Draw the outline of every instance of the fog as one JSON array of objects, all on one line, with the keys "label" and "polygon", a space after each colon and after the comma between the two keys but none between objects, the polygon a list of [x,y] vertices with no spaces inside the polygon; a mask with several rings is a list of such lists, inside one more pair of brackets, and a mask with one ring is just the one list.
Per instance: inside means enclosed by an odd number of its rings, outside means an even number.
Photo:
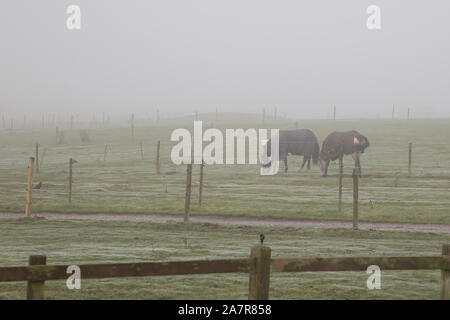
[{"label": "fog", "polygon": [[[396,117],[405,118],[408,107],[413,117],[450,117],[450,2],[446,0],[422,1],[400,0],[309,1],[289,0],[169,0],[150,1],[100,0],[40,1],[2,0],[0,9],[0,113],[12,116],[28,115],[39,119],[43,113],[92,115],[106,113],[113,116],[134,113],[139,117],[154,117],[157,108],[162,117],[191,115],[195,112],[251,112],[260,113],[264,107],[269,113],[276,106],[280,116],[292,118],[330,118],[335,104],[338,118],[390,118],[393,104],[396,109]],[[66,9],[71,3],[81,7],[81,30],[68,30]],[[366,25],[368,6],[373,4],[381,7],[381,30],[369,30]]]}]

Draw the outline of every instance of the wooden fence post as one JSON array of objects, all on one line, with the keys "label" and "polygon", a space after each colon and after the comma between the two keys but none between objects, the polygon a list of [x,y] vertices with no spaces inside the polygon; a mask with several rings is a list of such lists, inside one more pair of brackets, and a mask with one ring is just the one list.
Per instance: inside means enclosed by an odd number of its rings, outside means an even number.
[{"label": "wooden fence post", "polygon": [[[30,300],[43,300],[45,297],[44,291],[45,285],[45,281],[28,281],[27,284],[27,299]],[[46,256],[42,255],[35,255],[29,257],[29,264],[30,266],[35,265],[45,265],[46,263]]]},{"label": "wooden fence post", "polygon": [[191,196],[192,168],[192,164],[188,164],[187,167],[186,189],[185,200],[185,209],[184,222],[188,222],[189,220],[190,200]]},{"label": "wooden fence post", "polygon": [[69,160],[69,203],[71,203],[72,193],[72,171],[73,161],[71,157]]},{"label": "wooden fence post", "polygon": [[26,203],[26,210],[25,214],[26,216],[30,216],[31,212],[31,207],[32,193],[33,183],[34,163],[34,157],[30,157],[29,159],[28,176],[27,196]]},{"label": "wooden fence post", "polygon": [[160,140],[158,140],[157,144],[156,161],[156,173],[159,174],[160,174]]},{"label": "wooden fence post", "polygon": [[204,164],[204,163],[203,159],[202,162],[200,166],[200,173],[199,190],[199,205],[201,208],[202,203],[202,199],[203,183]]},{"label": "wooden fence post", "polygon": [[249,274],[249,300],[269,300],[270,269],[271,263],[271,248],[259,245],[251,248],[251,258],[252,262],[251,267]]},{"label": "wooden fence post", "polygon": [[411,177],[412,173],[412,143],[409,143],[408,158],[408,176]]},{"label": "wooden fence post", "polygon": [[106,160],[107,150],[108,146],[109,145],[105,144],[104,155],[104,163]]},{"label": "wooden fence post", "polygon": [[[441,272],[441,299],[444,300],[450,300],[450,269],[442,269]],[[444,259],[450,260],[450,245],[446,244],[448,245],[443,245],[442,250],[442,254]]]},{"label": "wooden fence post", "polygon": [[359,195],[358,176],[358,172],[356,168],[354,168],[353,171],[353,228],[354,230],[358,230],[358,201]]},{"label": "wooden fence post", "polygon": [[36,166],[35,164],[36,169],[36,173],[39,173],[39,155],[38,144],[37,142],[35,148],[35,152]]}]

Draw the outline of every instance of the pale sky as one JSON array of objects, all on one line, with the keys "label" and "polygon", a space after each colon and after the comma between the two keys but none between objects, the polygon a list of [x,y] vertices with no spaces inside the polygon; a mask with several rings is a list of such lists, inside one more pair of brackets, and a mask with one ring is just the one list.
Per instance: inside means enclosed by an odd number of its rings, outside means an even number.
[{"label": "pale sky", "polygon": [[[297,118],[328,118],[335,104],[340,118],[363,117],[391,117],[392,104],[396,105],[399,117],[405,117],[408,106],[415,117],[450,117],[450,0],[345,0],[341,1],[329,0],[132,0],[2,0],[0,8],[0,113],[21,115],[26,112],[39,118],[42,113],[75,114],[126,114],[132,112],[153,117],[158,107],[162,116],[192,114],[196,109],[200,112],[229,111],[257,112],[277,106],[279,114]],[[66,27],[66,8],[73,4],[81,7],[81,30],[69,31]],[[368,30],[366,8],[373,4],[381,7],[381,30]]]}]

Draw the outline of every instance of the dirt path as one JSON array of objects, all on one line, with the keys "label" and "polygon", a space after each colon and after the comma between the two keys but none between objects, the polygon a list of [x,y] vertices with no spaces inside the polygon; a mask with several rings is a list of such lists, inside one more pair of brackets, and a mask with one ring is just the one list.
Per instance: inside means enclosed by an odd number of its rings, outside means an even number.
[{"label": "dirt path", "polygon": [[[267,218],[243,217],[237,217],[233,216],[229,217],[210,215],[203,215],[199,216],[190,216],[191,222],[237,225],[262,226],[279,226],[299,228],[352,228],[352,222],[316,220],[318,221],[306,220],[290,220]],[[183,221],[183,215],[165,214],[94,214],[71,213],[39,213],[32,215],[54,220],[94,220],[117,221],[138,221],[160,222],[175,221],[179,222]],[[375,230],[417,232],[450,233],[450,225],[438,224],[397,223],[377,222],[360,222],[359,227],[363,230]],[[0,218],[20,218],[24,217],[24,213],[0,213]]]}]

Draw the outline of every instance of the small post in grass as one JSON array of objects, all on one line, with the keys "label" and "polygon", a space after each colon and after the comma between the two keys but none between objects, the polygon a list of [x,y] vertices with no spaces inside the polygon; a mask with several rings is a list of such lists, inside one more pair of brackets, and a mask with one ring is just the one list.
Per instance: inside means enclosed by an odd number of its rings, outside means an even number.
[{"label": "small post in grass", "polygon": [[251,248],[251,265],[249,275],[249,293],[248,300],[269,300],[270,271],[271,261],[271,248],[265,246],[259,245]]},{"label": "small post in grass", "polygon": [[[44,291],[45,287],[45,281],[27,281],[27,300],[43,300],[45,297]],[[46,265],[46,256],[42,255],[35,255],[29,257],[29,264],[30,266],[41,265]]]},{"label": "small post in grass", "polygon": [[156,173],[159,174],[160,174],[160,140],[158,140],[157,144],[156,161]]},{"label": "small post in grass", "polygon": [[109,145],[105,144],[104,153],[104,163],[106,161],[106,157],[108,148],[108,146]]},{"label": "small post in grass", "polygon": [[140,148],[141,160],[144,160],[143,148],[142,141],[140,143]]},{"label": "small post in grass", "polygon": [[358,201],[359,195],[358,176],[358,171],[355,167],[353,170],[353,228],[354,230],[358,230]]},{"label": "small post in grass", "polygon": [[408,176],[411,177],[412,173],[412,143],[409,143],[408,158]]},{"label": "small post in grass", "polygon": [[188,164],[187,167],[186,189],[185,200],[185,209],[184,222],[188,222],[189,220],[190,200],[191,196],[192,176],[192,164]]},{"label": "small post in grass", "polygon": [[199,190],[199,205],[201,208],[202,203],[202,199],[203,183],[204,166],[204,162],[202,159],[202,162],[200,166],[200,173]]},{"label": "small post in grass", "polygon": [[28,174],[27,197],[26,202],[26,209],[25,214],[26,216],[30,216],[31,212],[32,191],[33,185],[34,162],[34,157],[30,157],[29,159]]},{"label": "small post in grass", "polygon": [[[442,269],[441,272],[441,300],[450,300],[450,268],[448,269]],[[447,263],[447,266],[450,262],[450,246],[448,243],[447,245],[443,245],[442,250],[443,259],[446,259]]]},{"label": "small post in grass", "polygon": [[341,156],[339,159],[339,176],[338,181],[339,179],[338,190],[338,210],[341,211],[342,209],[342,199],[343,175],[343,159]]},{"label": "small post in grass", "polygon": [[69,160],[69,203],[71,203],[72,195],[72,181],[73,183],[72,176],[72,171],[73,161],[71,157]]}]

